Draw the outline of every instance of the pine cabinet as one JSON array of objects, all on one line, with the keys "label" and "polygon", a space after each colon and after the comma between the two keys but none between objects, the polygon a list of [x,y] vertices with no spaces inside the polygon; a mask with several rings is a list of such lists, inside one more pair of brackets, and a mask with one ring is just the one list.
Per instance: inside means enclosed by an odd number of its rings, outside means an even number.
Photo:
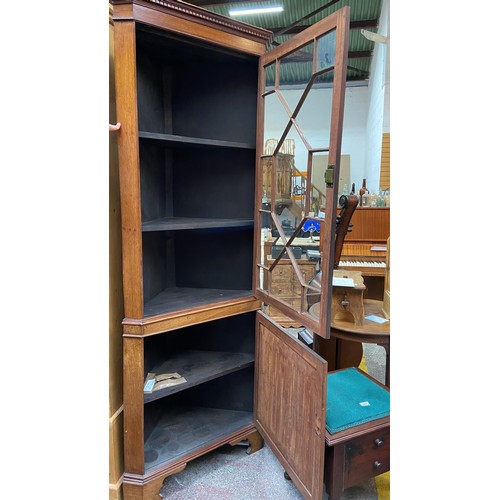
[{"label": "pine cabinet", "polygon": [[[329,290],[333,274],[333,248],[338,178],[345,81],[349,9],[344,8],[275,49],[267,51],[272,33],[181,2],[165,0],[113,0],[117,121],[123,123],[118,135],[122,229],[123,286],[125,315],[123,323],[124,375],[124,494],[126,499],[156,499],[165,477],[183,469],[192,460],[226,443],[249,442],[249,453],[260,449],[263,435],[303,494],[320,499],[323,481],[324,447],[324,412],[326,361],[291,336],[261,310],[269,305],[326,339],[329,335],[331,294],[320,291]],[[261,235],[265,227],[285,236],[278,212],[283,209],[278,171],[279,150],[286,139],[301,141],[307,152],[307,169],[300,193],[288,193],[299,223],[280,255],[270,263],[265,258]],[[322,281],[313,283],[300,270],[291,248],[303,225],[312,220],[321,224],[322,254],[316,272],[321,271]],[[301,129],[301,110],[306,108],[313,88],[328,88],[329,138],[326,144],[315,144],[306,128]],[[281,102],[285,120],[273,154],[264,155],[266,103],[276,99]],[[286,102],[281,92],[287,84],[288,64],[298,60],[307,62],[308,74],[297,102]],[[322,188],[321,208],[311,179],[314,154],[328,154],[331,176]],[[292,302],[267,284],[276,283],[283,259],[288,258],[294,290]],[[151,391],[144,388],[149,375],[175,373],[184,379]],[[320,317],[308,313],[309,297],[320,303]],[[290,428],[289,421],[301,421],[301,427]]]}]

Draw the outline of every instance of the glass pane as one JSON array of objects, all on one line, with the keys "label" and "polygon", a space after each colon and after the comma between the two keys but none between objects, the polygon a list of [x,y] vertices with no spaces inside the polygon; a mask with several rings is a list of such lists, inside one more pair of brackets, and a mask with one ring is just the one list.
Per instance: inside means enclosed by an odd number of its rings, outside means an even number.
[{"label": "glass pane", "polygon": [[268,198],[266,193],[270,192],[270,180],[272,164],[272,157],[263,157],[262,162],[264,175],[263,176],[263,195],[261,205],[260,220],[261,234],[260,255],[257,261],[261,264],[260,271],[260,278],[259,282],[262,289],[267,290],[269,281],[268,272],[263,268],[267,265],[267,261],[271,254],[271,249],[274,241],[276,238],[272,236],[276,233],[276,226],[271,215],[271,209],[270,198]]},{"label": "glass pane", "polygon": [[302,91],[312,76],[313,64],[313,55],[314,43],[312,42],[304,46],[289,54],[280,60],[279,71],[279,84],[278,88],[285,99],[292,114],[302,95]]},{"label": "glass pane", "polygon": [[289,116],[278,97],[276,93],[268,95],[264,97],[264,149],[263,154],[268,155],[273,155],[279,140],[289,122]]},{"label": "glass pane", "polygon": [[[275,309],[268,312],[281,326],[303,326],[324,338],[330,338],[333,259],[333,248],[335,236],[336,201],[334,197],[339,179],[339,169],[335,169],[333,178],[327,167],[327,162],[338,163],[340,154],[337,150],[341,138],[342,128],[331,129],[332,120],[340,111],[344,97],[344,82],[335,81],[334,68],[348,59],[347,45],[337,46],[337,21],[342,23],[342,30],[348,30],[348,16],[332,17],[332,22],[323,24],[322,32],[316,31],[311,40],[301,39],[302,47],[282,45],[268,52],[265,58],[267,66],[259,71],[265,71],[265,85],[263,119],[263,133],[259,141],[262,145],[260,168],[257,175],[263,180],[258,186],[258,197],[268,204],[268,210],[259,212],[255,222],[261,227],[270,229],[272,241],[268,243],[269,231],[262,231],[261,252],[257,260],[258,270],[261,274],[261,288],[256,289],[256,295],[266,307]],[[328,188],[325,181],[325,170],[329,175]],[[316,309],[310,310],[313,302]],[[335,119],[335,125],[342,123]]]},{"label": "glass pane", "polygon": [[325,173],[328,163],[328,152],[320,152],[318,153],[312,153],[311,195],[311,212],[313,212],[315,216],[321,219],[325,219],[326,191]]},{"label": "glass pane", "polygon": [[273,90],[275,85],[275,80],[276,64],[274,63],[265,68],[265,92],[267,92]]},{"label": "glass pane", "polygon": [[332,108],[333,84],[334,71],[332,70],[315,77],[314,82],[304,101],[296,118],[296,122],[298,127],[306,137],[309,144],[312,149],[328,149],[330,138],[330,129]]},{"label": "glass pane", "polygon": [[326,68],[333,67],[335,63],[336,39],[336,29],[318,38],[317,50],[316,59],[316,66],[318,71]]},{"label": "glass pane", "polygon": [[[309,156],[308,150],[296,129],[292,127],[282,142],[280,149],[275,154],[272,160],[266,158],[264,162],[264,171],[268,180],[264,182],[263,188],[267,191],[269,183],[269,169],[271,173],[271,184],[274,194],[270,201],[277,225],[272,230],[272,242],[271,251],[267,253],[265,265],[272,268],[268,273],[267,285],[270,293],[298,311],[307,311],[307,290],[304,286],[311,281],[319,269],[317,262],[309,260],[305,249],[304,244],[310,248],[319,246],[319,240],[313,241],[310,237],[310,233],[304,233],[302,227],[310,199],[306,194],[311,191],[307,181],[308,160]],[[286,242],[290,242],[290,251],[284,250]],[[292,264],[290,253],[294,256],[296,265]]]},{"label": "glass pane", "polygon": [[316,305],[314,315],[308,309],[319,301],[323,306],[328,302],[323,295],[331,296],[331,284],[326,283],[329,273],[326,267],[329,262],[328,242],[325,249],[321,248],[321,233],[331,240],[334,213],[326,212],[326,206],[333,207],[333,190],[326,187],[325,176],[330,146],[330,132],[333,103],[334,59],[337,32],[332,31],[318,39],[282,57],[276,64],[277,74],[273,74],[274,63],[266,68],[266,90],[271,92],[273,83],[277,83],[276,91],[264,96],[264,140],[261,165],[262,184],[261,188],[262,204],[259,220],[262,235],[259,258],[260,286],[268,295],[269,299],[264,298],[268,312],[278,323],[304,325],[327,338],[330,333],[325,320],[329,316]]},{"label": "glass pane", "polygon": [[276,173],[274,186],[275,188],[275,204],[274,208],[279,218],[281,226],[286,232],[291,233],[303,217],[305,208],[304,202],[305,198],[300,191],[304,188],[300,183],[301,176],[299,171],[306,171],[308,152],[295,128],[292,127],[282,144],[279,151],[276,155]]}]

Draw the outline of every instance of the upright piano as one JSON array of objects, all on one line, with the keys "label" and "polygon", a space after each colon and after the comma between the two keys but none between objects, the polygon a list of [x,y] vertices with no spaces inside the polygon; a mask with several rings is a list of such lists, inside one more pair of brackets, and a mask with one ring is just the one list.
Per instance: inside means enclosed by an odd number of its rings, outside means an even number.
[{"label": "upright piano", "polygon": [[384,277],[387,257],[387,240],[390,234],[390,208],[382,208],[358,207],[354,212],[350,222],[352,226],[351,231],[346,235],[343,246],[338,268],[361,271],[363,276],[375,276]]}]

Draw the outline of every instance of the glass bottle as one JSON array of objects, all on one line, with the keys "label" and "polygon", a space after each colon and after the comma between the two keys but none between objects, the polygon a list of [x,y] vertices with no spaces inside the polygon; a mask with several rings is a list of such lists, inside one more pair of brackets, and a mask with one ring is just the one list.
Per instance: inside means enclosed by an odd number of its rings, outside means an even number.
[{"label": "glass bottle", "polygon": [[366,207],[369,206],[369,201],[368,199],[369,195],[368,191],[367,191],[363,193],[361,201],[361,205],[362,207]]},{"label": "glass bottle", "polygon": [[355,195],[355,183],[352,183],[352,187],[351,190],[350,195]]},{"label": "glass bottle", "polygon": [[385,207],[390,207],[390,192],[388,188],[387,190],[386,188],[384,197]]},{"label": "glass bottle", "polygon": [[385,201],[382,190],[379,190],[379,194],[377,198],[376,206],[379,208],[384,208],[385,206]]},{"label": "glass bottle", "polygon": [[366,195],[370,193],[366,187],[366,178],[364,178],[363,181],[362,186],[359,192],[359,197],[361,206],[367,206],[366,200],[367,201],[365,194]]}]

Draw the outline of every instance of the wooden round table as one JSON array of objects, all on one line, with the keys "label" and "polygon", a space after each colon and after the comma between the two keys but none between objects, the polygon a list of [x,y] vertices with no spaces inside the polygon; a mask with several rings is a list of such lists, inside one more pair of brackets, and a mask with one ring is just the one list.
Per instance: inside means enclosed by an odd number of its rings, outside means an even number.
[{"label": "wooden round table", "polygon": [[[385,349],[386,353],[385,386],[390,387],[390,321],[379,323],[366,319],[366,316],[373,315],[385,319],[382,309],[383,302],[378,300],[363,299],[364,311],[363,324],[357,325],[350,321],[339,319],[333,319],[331,329],[331,338],[327,340],[314,334],[313,349],[328,362],[328,370],[330,371],[351,366],[358,366],[362,357],[362,343],[370,343],[380,345]],[[309,311],[312,316],[318,317],[319,309],[319,303],[311,305]]]}]

